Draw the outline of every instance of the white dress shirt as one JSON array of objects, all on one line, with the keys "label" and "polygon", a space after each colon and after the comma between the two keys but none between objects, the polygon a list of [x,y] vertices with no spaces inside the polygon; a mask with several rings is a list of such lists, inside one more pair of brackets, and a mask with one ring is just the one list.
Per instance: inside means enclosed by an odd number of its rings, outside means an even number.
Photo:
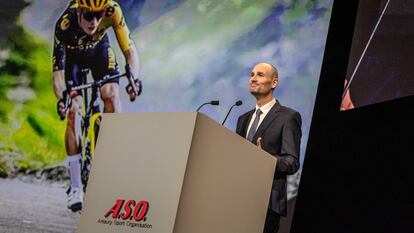
[{"label": "white dress shirt", "polygon": [[[263,120],[266,116],[267,114],[274,105],[276,103],[276,99],[274,97],[270,102],[266,104],[261,107],[260,108],[261,112],[262,110],[262,114],[260,114],[260,117],[259,122],[257,127],[259,127]],[[246,138],[249,133],[250,129],[256,117],[256,115],[255,113],[259,107],[260,106],[256,105],[255,112],[254,112],[252,117],[249,123],[247,132],[245,136]]]}]

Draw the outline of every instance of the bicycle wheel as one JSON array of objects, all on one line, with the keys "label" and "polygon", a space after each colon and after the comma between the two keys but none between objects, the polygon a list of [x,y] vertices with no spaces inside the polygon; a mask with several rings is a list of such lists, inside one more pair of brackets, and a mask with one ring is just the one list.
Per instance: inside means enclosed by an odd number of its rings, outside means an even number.
[{"label": "bicycle wheel", "polygon": [[94,151],[96,143],[97,138],[99,131],[101,119],[101,113],[96,113],[91,117],[89,127],[87,130],[86,144],[85,145],[84,159],[82,164],[81,177],[83,185],[84,192],[86,192],[87,183],[88,183],[91,166],[92,158]]}]

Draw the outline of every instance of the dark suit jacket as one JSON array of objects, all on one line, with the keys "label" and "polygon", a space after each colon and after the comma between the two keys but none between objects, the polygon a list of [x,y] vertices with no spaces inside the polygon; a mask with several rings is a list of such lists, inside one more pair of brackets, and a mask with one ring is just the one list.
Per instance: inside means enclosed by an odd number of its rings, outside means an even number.
[{"label": "dark suit jacket", "polygon": [[[271,196],[269,202],[269,208],[281,215],[286,216],[287,192],[287,187],[286,176],[291,175],[297,172],[300,166],[299,161],[301,133],[301,116],[297,111],[281,105],[277,100],[275,104],[270,110],[259,126],[253,139],[255,143],[260,136],[262,139],[262,148],[267,152],[273,155],[277,158],[277,163],[272,188]],[[254,109],[238,117],[236,133],[245,138],[249,122],[255,111]]]}]

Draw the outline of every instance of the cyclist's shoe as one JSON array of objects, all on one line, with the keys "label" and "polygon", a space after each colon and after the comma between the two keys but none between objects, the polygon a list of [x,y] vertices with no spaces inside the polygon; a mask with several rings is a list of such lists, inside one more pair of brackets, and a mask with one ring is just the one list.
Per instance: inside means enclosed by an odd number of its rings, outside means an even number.
[{"label": "cyclist's shoe", "polygon": [[84,194],[82,190],[77,188],[72,188],[68,196],[68,208],[74,212],[80,211],[82,209],[83,201],[83,194]]}]

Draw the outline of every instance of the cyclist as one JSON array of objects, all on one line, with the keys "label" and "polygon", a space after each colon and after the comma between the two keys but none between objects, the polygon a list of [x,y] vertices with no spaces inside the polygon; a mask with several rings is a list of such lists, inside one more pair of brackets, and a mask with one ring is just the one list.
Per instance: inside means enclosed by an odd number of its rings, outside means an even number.
[{"label": "cyclist", "polygon": [[[127,90],[131,100],[140,94],[142,86],[138,76],[138,55],[134,44],[130,37],[130,33],[121,11],[119,4],[111,0],[72,0],[57,22],[55,28],[53,58],[53,84],[54,92],[58,100],[57,106],[58,114],[62,117],[67,117],[67,124],[65,136],[65,146],[68,157],[71,186],[68,196],[68,208],[74,211],[81,210],[83,202],[83,192],[80,174],[82,153],[81,134],[82,95],[80,91],[73,93],[66,93],[68,85],[77,86],[81,84],[80,75],[82,69],[90,69],[95,80],[99,80],[108,75],[111,76],[119,74],[117,62],[106,32],[111,26],[115,33],[119,45],[124,55],[126,63],[129,68],[125,70],[135,78],[136,92],[132,86],[128,85]],[[121,112],[121,105],[119,94],[118,81],[113,81],[100,86],[99,91],[104,104],[104,112]],[[72,98],[71,106],[65,106],[67,98]]]}]

